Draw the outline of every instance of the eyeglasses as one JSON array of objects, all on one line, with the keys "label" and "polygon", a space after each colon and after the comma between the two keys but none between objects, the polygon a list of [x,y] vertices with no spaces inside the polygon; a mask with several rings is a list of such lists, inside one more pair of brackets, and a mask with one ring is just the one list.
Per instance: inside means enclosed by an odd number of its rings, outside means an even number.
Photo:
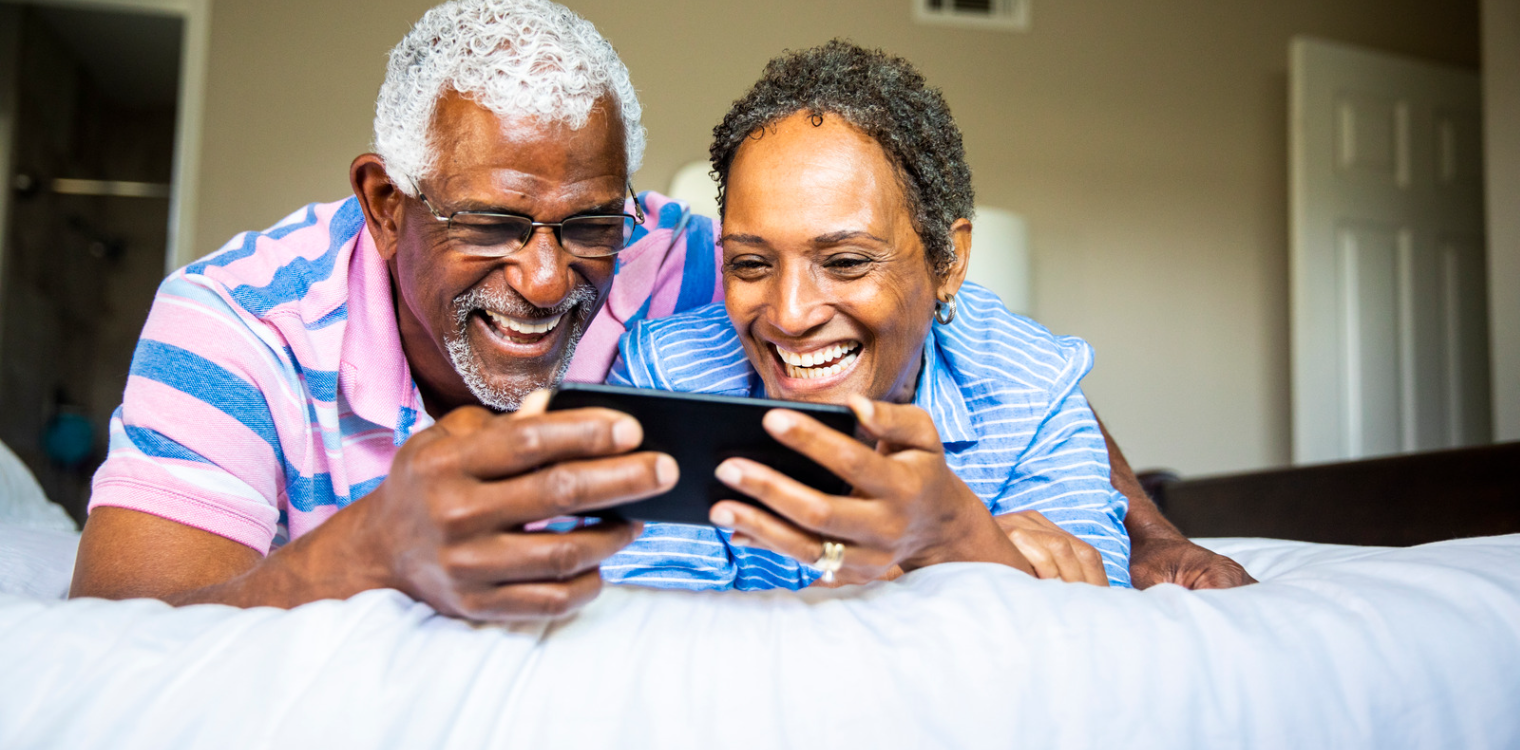
[{"label": "eyeglasses", "polygon": [[559,245],[572,255],[583,258],[598,258],[612,256],[624,249],[631,239],[635,227],[644,223],[645,215],[629,182],[627,191],[634,199],[635,214],[585,215],[571,217],[559,222],[540,222],[527,217],[511,214],[474,211],[459,211],[446,215],[437,210],[423,193],[418,193],[421,202],[438,221],[446,223],[448,236],[457,251],[473,257],[490,258],[504,258],[521,249],[539,227],[552,228]]}]

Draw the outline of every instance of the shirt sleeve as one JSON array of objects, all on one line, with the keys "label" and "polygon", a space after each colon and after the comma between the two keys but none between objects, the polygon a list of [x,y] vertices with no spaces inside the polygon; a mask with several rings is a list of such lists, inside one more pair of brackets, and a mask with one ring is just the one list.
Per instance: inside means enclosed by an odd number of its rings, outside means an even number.
[{"label": "shirt sleeve", "polygon": [[133,357],[122,404],[111,419],[108,457],[94,476],[90,507],[120,507],[151,514],[220,535],[266,554],[275,536],[280,515],[286,464],[276,426],[278,417],[291,418],[290,409],[301,409],[293,396],[280,398],[292,375],[255,331],[208,283],[179,271],[161,284]]},{"label": "shirt sleeve", "polygon": [[1123,523],[1127,510],[1127,499],[1111,486],[1106,443],[1092,411],[1078,383],[1093,366],[1092,348],[1075,337],[1062,337],[1057,340],[1066,357],[1066,366],[1052,383],[1050,403],[1031,440],[1014,465],[1010,478],[990,508],[995,515],[1034,509],[1099,551],[1111,586],[1130,587],[1129,564],[1130,542]]}]

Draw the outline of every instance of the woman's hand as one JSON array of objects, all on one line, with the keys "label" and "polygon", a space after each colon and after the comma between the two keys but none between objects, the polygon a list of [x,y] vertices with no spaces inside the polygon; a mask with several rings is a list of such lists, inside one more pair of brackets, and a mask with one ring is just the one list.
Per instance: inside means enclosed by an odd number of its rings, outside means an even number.
[{"label": "woman's hand", "polygon": [[1041,579],[1058,578],[1067,582],[1083,582],[1105,587],[1109,585],[1101,556],[1095,548],[1050,521],[1037,511],[1030,510],[994,516],[995,521],[1015,546],[1032,565],[1036,576]]},{"label": "woman's hand", "polygon": [[977,496],[947,467],[938,433],[929,414],[918,407],[876,402],[852,395],[850,403],[866,433],[879,441],[875,450],[800,413],[785,409],[771,410],[764,418],[764,427],[778,441],[807,456],[850,483],[854,490],[851,497],[828,496],[756,462],[735,458],[722,463],[715,474],[723,483],[759,500],[775,513],[733,500],[714,504],[709,518],[718,526],[734,528],[734,544],[766,548],[810,565],[822,557],[824,540],[844,543],[845,550],[837,581],[859,583],[878,579],[897,565],[905,572],[936,563],[963,561],[999,562],[1031,573],[1035,570],[1003,532]]}]

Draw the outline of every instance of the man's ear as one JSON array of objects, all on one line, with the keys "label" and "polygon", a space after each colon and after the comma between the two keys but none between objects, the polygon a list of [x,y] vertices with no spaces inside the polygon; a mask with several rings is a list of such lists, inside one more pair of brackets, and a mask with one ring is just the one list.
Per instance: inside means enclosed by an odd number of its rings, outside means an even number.
[{"label": "man's ear", "polygon": [[384,162],[378,154],[366,153],[355,158],[350,167],[350,180],[353,191],[359,201],[369,231],[379,253],[387,261],[392,260],[396,253],[401,212],[404,207],[404,193],[392,183],[385,170]]},{"label": "man's ear", "polygon": [[945,301],[958,292],[967,274],[972,247],[972,223],[967,218],[959,218],[950,226],[950,235],[955,255],[954,259],[945,273],[939,280],[936,292],[936,298],[941,301]]}]

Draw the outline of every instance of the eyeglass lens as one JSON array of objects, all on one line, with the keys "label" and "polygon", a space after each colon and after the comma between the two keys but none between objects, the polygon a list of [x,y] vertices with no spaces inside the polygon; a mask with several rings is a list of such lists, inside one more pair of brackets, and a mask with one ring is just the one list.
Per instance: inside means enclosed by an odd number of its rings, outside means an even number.
[{"label": "eyeglass lens", "polygon": [[[455,215],[450,223],[452,238],[466,249],[474,249],[480,255],[504,256],[521,248],[533,231],[532,222],[525,218],[461,213]],[[623,249],[631,238],[635,221],[631,216],[593,216],[567,219],[555,230],[561,245],[571,254],[582,257],[602,257],[614,254]]]}]

